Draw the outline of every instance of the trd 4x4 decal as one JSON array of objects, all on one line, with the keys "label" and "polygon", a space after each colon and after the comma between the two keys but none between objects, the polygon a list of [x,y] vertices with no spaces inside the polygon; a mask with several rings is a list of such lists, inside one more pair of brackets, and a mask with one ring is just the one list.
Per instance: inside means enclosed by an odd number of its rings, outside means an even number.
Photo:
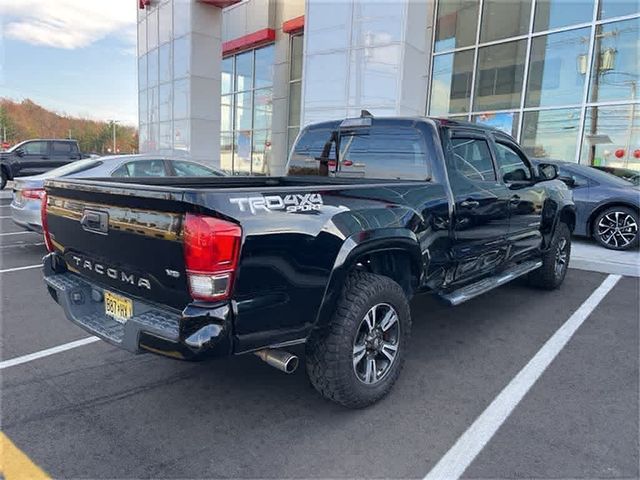
[{"label": "trd 4x4 decal", "polygon": [[284,196],[276,195],[268,195],[252,197],[237,197],[229,199],[230,203],[238,205],[239,209],[243,212],[248,210],[254,215],[259,211],[266,211],[264,212],[274,211],[301,212],[315,210],[319,210],[323,203],[322,196],[317,193],[311,193],[307,194],[289,194]]}]

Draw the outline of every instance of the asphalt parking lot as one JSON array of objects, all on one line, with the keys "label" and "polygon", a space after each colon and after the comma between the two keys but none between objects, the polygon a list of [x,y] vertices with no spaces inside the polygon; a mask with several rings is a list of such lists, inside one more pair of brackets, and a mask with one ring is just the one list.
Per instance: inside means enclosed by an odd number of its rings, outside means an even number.
[{"label": "asphalt parking lot", "polygon": [[[311,387],[302,368],[292,375],[283,374],[250,356],[200,363],[185,363],[150,355],[131,355],[99,341],[1,369],[1,429],[28,458],[53,478],[348,478],[422,478],[430,472],[497,400],[566,324],[604,282],[615,283],[510,412],[505,412],[493,436],[488,435],[462,476],[469,478],[639,478],[639,446],[639,287],[637,278],[623,277],[616,282],[603,273],[570,270],[562,289],[552,292],[533,291],[522,282],[515,282],[451,310],[430,297],[416,298],[412,305],[414,324],[411,349],[400,380],[389,397],[367,410],[351,411],[323,401]],[[8,198],[0,198],[0,273],[2,328],[0,337],[3,362],[88,337],[86,332],[69,323],[45,291],[39,268],[15,269],[37,265],[45,250],[40,236],[20,231],[9,218]]]}]

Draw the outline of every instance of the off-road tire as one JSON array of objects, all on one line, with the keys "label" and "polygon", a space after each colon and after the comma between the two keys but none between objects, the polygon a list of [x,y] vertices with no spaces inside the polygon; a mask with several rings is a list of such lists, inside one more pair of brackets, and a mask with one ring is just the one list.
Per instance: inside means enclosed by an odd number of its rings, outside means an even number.
[{"label": "off-road tire", "polygon": [[[531,285],[537,288],[552,290],[558,288],[562,283],[567,273],[571,250],[571,231],[566,223],[560,222],[556,227],[551,244],[542,257],[543,265],[539,268],[529,274],[528,280]],[[563,248],[566,253],[564,268],[559,273],[557,269],[558,253],[560,248],[563,244],[563,239],[565,243]]]},{"label": "off-road tire", "polygon": [[0,190],[3,190],[5,187],[7,183],[7,176],[3,168],[0,171]]},{"label": "off-road tire", "polygon": [[[390,278],[361,271],[353,271],[346,281],[332,318],[326,327],[317,329],[308,340],[306,346],[306,365],[307,373],[314,388],[325,398],[349,408],[362,408],[377,402],[389,392],[399,376],[403,365],[410,336],[411,320],[409,303],[403,289]],[[364,384],[356,375],[353,364],[354,342],[364,317],[371,308],[382,303],[391,305],[397,314],[399,325],[398,347],[395,359],[381,379],[376,384]]]},{"label": "off-road tire", "polygon": [[[599,244],[605,248],[613,250],[626,250],[636,248],[638,247],[640,239],[640,233],[638,230],[638,225],[640,225],[639,213],[630,208],[621,206],[613,206],[602,211],[595,219],[592,226],[592,234],[594,238]],[[635,226],[635,236],[632,240],[628,238],[625,241],[631,240],[626,245],[616,245],[612,238],[607,244],[606,239],[598,233],[598,225],[607,215],[612,216],[617,213],[619,213],[623,218],[627,216]],[[614,241],[622,240],[622,239],[619,235]],[[626,231],[620,229],[627,235]]]}]

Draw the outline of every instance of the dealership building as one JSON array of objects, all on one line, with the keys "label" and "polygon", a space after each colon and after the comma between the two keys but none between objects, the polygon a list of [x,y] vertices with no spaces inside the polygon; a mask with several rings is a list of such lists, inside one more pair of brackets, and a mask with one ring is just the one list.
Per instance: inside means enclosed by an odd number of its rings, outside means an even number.
[{"label": "dealership building", "polygon": [[490,124],[515,136],[531,156],[640,169],[640,0],[397,0],[384,2],[360,0],[139,0],[138,23],[139,121],[141,150],[187,150],[193,157],[238,174],[282,175],[289,149],[301,127],[312,122],[356,116],[365,108],[376,116],[403,115],[433,115]]}]

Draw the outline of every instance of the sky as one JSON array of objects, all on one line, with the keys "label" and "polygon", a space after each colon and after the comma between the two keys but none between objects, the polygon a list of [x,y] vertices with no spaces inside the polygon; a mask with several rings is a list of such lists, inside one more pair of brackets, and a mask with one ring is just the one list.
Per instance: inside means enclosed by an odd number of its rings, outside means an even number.
[{"label": "sky", "polygon": [[45,107],[60,113],[99,120],[115,119],[132,126],[137,126],[137,83],[136,28],[137,4],[136,0],[0,0],[0,97],[7,97],[18,101],[28,98]]}]

